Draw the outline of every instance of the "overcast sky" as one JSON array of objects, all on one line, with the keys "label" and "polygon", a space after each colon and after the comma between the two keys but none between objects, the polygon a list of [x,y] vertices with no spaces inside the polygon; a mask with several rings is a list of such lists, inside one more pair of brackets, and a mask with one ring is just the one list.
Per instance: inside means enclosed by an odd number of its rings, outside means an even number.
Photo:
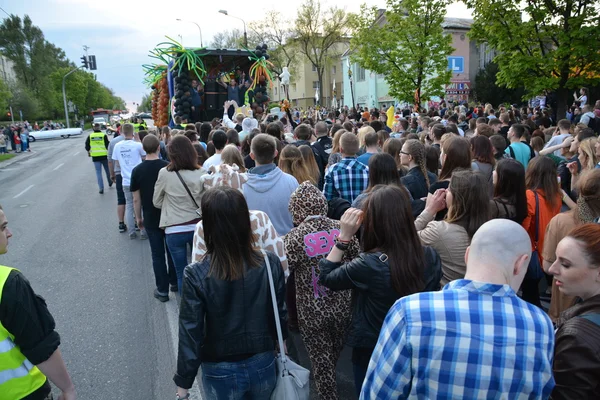
[{"label": "overcast sky", "polygon": [[[63,49],[69,58],[79,64],[83,52],[82,45],[90,46],[89,54],[96,55],[98,68],[97,72],[98,80],[114,90],[116,94],[126,100],[128,107],[133,108],[132,102],[140,102],[143,94],[151,91],[142,82],[144,75],[141,65],[153,62],[147,55],[149,50],[165,39],[165,34],[177,40],[181,34],[184,46],[196,47],[200,45],[199,31],[196,24],[177,22],[177,18],[196,22],[201,26],[204,45],[208,45],[217,32],[234,28],[242,29],[242,21],[217,13],[221,9],[226,9],[232,15],[244,18],[247,24],[253,20],[259,20],[265,11],[276,9],[292,21],[299,2],[292,2],[268,0],[255,1],[231,0],[224,2],[203,0],[187,1],[127,0],[42,0],[16,1],[0,1],[1,7],[8,13],[22,16],[28,14],[36,25],[42,29],[47,39]],[[470,13],[463,3],[449,5],[448,16],[470,18]],[[346,0],[342,3],[332,2],[328,4],[343,4],[347,11],[356,12],[365,0]],[[386,0],[375,0],[368,4],[384,6]]]}]

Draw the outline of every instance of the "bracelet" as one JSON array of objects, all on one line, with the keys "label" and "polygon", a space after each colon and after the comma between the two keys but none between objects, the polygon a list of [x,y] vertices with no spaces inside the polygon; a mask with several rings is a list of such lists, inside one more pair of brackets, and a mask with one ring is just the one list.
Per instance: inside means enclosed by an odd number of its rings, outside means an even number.
[{"label": "bracelet", "polygon": [[342,251],[344,251],[348,250],[350,243],[349,241],[347,242],[336,240],[336,242],[335,247]]},{"label": "bracelet", "polygon": [[336,241],[338,242],[345,243],[350,243],[350,240],[343,240],[338,237],[337,239],[336,237]]}]

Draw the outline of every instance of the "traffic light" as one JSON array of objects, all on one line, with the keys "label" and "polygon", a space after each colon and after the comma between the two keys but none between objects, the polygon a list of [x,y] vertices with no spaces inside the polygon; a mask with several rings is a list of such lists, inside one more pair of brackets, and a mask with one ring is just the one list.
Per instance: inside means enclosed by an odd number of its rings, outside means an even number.
[{"label": "traffic light", "polygon": [[80,59],[82,60],[82,67],[88,69],[89,67],[88,60],[86,56],[82,56]]},{"label": "traffic light", "polygon": [[88,58],[89,65],[89,69],[92,70],[97,70],[96,59],[95,55],[90,55]]}]

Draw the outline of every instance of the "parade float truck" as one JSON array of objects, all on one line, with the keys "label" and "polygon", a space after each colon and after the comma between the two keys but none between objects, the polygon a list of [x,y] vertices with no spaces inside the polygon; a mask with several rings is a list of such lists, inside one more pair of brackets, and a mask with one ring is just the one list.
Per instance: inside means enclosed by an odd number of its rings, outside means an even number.
[{"label": "parade float truck", "polygon": [[244,50],[197,48],[185,48],[179,43],[169,38],[170,41],[161,43],[154,49],[150,51],[150,57],[161,62],[157,64],[143,65],[146,76],[145,82],[152,88],[152,117],[156,127],[173,126],[175,116],[187,117],[188,121],[192,122],[192,81],[196,80],[205,88],[199,115],[202,121],[210,121],[214,118],[221,118],[223,114],[223,103],[228,100],[227,89],[230,80],[234,79],[243,84],[245,80],[249,81],[248,94],[243,102],[249,107],[251,102],[262,104],[268,104],[267,85],[272,85],[273,76],[270,71],[272,64],[268,61],[267,46],[257,46],[255,50]]}]

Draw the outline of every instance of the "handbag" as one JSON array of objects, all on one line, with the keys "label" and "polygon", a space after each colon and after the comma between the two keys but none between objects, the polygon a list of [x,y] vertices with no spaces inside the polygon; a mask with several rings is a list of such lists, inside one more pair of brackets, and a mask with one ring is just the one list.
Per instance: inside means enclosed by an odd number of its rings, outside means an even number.
[{"label": "handbag", "polygon": [[195,211],[199,218],[202,218],[202,213],[201,209],[198,205],[191,192],[189,188],[181,176],[179,172],[180,171],[175,171],[176,174],[190,197],[196,208],[196,211]]},{"label": "handbag", "polygon": [[273,278],[270,263],[267,254],[263,251],[261,251],[265,260],[269,281],[272,302],[279,346],[279,353],[276,358],[277,379],[275,388],[271,395],[271,400],[308,400],[310,387],[309,383],[310,371],[295,363],[286,356],[283,344],[283,338],[280,324],[279,315]]},{"label": "handbag", "polygon": [[536,202],[536,209],[535,230],[534,249],[532,253],[530,261],[525,277],[527,279],[536,280],[540,280],[544,276],[544,272],[542,268],[538,247],[539,233],[539,199],[538,195],[536,191],[534,191],[535,198]]}]

